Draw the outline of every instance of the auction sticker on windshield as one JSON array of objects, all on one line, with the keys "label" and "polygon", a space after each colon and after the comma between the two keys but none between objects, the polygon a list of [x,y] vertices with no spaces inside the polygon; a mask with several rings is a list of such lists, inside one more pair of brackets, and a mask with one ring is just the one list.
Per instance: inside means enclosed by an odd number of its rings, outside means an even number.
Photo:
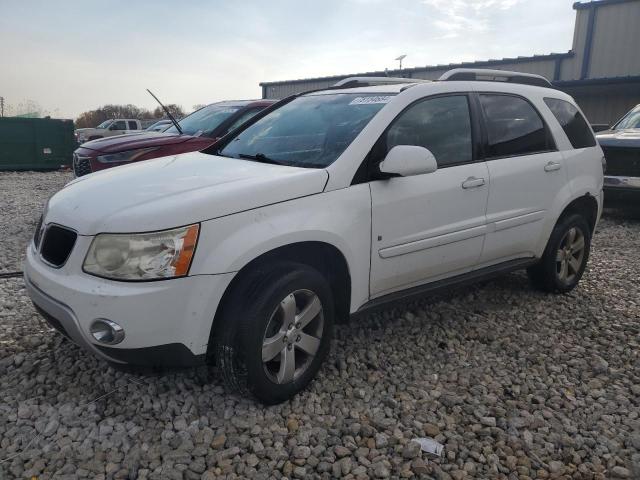
[{"label": "auction sticker on windshield", "polygon": [[394,96],[366,96],[364,97],[357,97],[352,100],[348,105],[355,105],[376,104],[385,104],[389,102]]}]

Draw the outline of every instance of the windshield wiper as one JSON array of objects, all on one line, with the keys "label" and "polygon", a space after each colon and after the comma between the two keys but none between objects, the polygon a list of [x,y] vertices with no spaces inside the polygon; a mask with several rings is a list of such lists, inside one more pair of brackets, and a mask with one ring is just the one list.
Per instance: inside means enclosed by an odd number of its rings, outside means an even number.
[{"label": "windshield wiper", "polygon": [[238,158],[246,159],[256,161],[263,163],[273,164],[278,165],[286,165],[286,164],[268,157],[262,153],[256,153],[255,155],[245,154],[238,154]]}]

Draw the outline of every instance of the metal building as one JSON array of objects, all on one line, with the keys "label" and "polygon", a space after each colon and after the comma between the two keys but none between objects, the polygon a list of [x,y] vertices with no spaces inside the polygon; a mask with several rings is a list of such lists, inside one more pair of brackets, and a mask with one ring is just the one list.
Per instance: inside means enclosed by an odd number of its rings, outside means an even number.
[{"label": "metal building", "polygon": [[588,2],[576,2],[573,6],[576,16],[572,49],[565,53],[559,53],[454,64],[420,67],[395,70],[360,73],[305,79],[260,83],[263,98],[282,98],[295,93],[328,87],[340,80],[350,76],[399,76],[424,79],[435,79],[451,68],[486,68],[512,70],[543,75],[553,82],[556,87],[572,95],[581,106],[592,124],[610,124],[619,118],[633,106],[640,103],[640,0],[595,0]]}]

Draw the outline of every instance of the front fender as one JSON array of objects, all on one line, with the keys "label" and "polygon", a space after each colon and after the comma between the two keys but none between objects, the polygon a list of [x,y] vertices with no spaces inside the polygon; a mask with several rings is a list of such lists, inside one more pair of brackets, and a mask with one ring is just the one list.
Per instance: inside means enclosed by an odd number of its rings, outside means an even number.
[{"label": "front fender", "polygon": [[253,260],[277,248],[301,242],[324,242],[337,248],[346,259],[352,283],[351,312],[369,299],[369,268],[371,217],[371,205],[369,185],[363,184],[271,205],[208,221],[202,223],[200,237],[191,269],[191,275],[219,274],[237,272]]}]

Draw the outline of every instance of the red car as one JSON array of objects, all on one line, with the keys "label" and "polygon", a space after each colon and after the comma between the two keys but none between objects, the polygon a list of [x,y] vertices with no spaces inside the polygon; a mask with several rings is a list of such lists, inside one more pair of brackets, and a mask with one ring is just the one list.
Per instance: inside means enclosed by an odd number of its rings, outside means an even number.
[{"label": "red car", "polygon": [[182,135],[174,125],[161,133],[153,132],[135,133],[97,139],[82,144],[73,154],[73,169],[77,177],[101,170],[133,162],[195,151],[203,150],[265,108],[273,104],[276,100],[247,100],[243,101],[229,101],[213,103],[194,112],[178,122],[182,130]]}]

